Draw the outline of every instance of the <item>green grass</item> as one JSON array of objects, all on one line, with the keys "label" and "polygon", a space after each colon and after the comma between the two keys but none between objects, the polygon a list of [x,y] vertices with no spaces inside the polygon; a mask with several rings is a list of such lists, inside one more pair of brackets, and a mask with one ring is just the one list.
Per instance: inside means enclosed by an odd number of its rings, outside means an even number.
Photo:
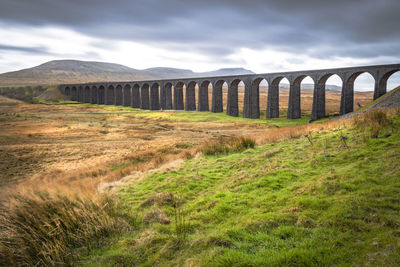
[{"label": "green grass", "polygon": [[175,111],[145,111],[139,110],[139,111],[131,115],[132,116],[140,118],[161,120],[165,120],[183,122],[187,121],[190,122],[219,122],[217,123],[226,122],[239,122],[260,123],[269,124],[281,127],[297,125],[305,124],[310,120],[310,116],[305,116],[300,119],[294,120],[289,120],[285,117],[276,118],[267,120],[263,114],[260,117],[260,119],[253,119],[243,118],[241,113],[238,117],[233,117],[226,115],[226,113],[199,112]]},{"label": "green grass", "polygon": [[172,110],[164,111],[155,111],[143,110],[135,108],[120,106],[87,104],[80,104],[84,105],[102,108],[107,111],[120,111],[128,113],[127,116],[144,119],[147,119],[161,121],[190,122],[209,122],[218,123],[241,122],[265,124],[269,125],[272,127],[283,127],[300,125],[308,123],[310,119],[310,116],[303,116],[299,119],[287,119],[286,115],[282,114],[281,118],[265,119],[265,115],[262,111],[261,114],[260,119],[253,119],[243,118],[241,113],[238,117],[229,116],[225,113],[199,112],[194,111],[190,112],[186,111],[176,111]]},{"label": "green grass", "polygon": [[[134,231],[109,240],[110,245],[91,251],[90,255],[83,258],[80,264],[91,266],[175,266],[179,265],[210,266],[350,266],[354,265],[395,266],[400,265],[400,163],[400,119],[398,113],[395,121],[381,130],[378,138],[370,138],[369,130],[361,127],[314,134],[312,145],[304,138],[264,145],[238,153],[196,158],[188,161],[177,170],[152,173],[144,180],[120,189],[119,195],[125,204],[125,214],[133,214],[138,223]],[[141,218],[160,208],[172,222],[168,224],[141,222]],[[185,231],[184,239],[177,230],[183,221]],[[171,192],[179,201],[179,207],[170,200]],[[175,221],[177,208],[182,219]],[[349,148],[344,145],[342,136],[347,137],[346,143]],[[170,196],[164,202],[163,196]]]}]

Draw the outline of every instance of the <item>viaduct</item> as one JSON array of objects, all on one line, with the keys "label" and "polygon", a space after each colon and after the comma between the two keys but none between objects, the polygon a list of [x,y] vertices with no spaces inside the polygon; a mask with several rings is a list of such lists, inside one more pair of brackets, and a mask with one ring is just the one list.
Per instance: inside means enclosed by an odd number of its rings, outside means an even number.
[{"label": "viaduct", "polygon": [[[259,91],[260,81],[265,80],[268,85],[268,93],[266,117],[271,118],[279,117],[279,83],[284,77],[290,81],[289,101],[287,117],[291,119],[301,118],[300,97],[300,86],[303,79],[310,76],[314,82],[312,113],[311,119],[315,120],[325,117],[325,85],[329,77],[336,74],[342,79],[340,114],[342,115],[353,111],[354,97],[354,81],[361,73],[370,73],[375,80],[374,100],[387,93],[387,81],[392,74],[400,70],[400,64],[392,64],[390,65],[382,65],[329,69],[259,74],[172,79],[124,82],[106,82],[79,84],[65,84],[58,87],[71,100],[95,104],[120,105],[150,110],[165,110],[210,111],[208,89],[212,86],[212,97],[211,112],[223,112],[223,93],[222,88],[225,81],[228,86],[226,109],[227,115],[234,116],[239,116],[238,96],[238,86],[240,82],[244,82],[244,95],[243,118],[260,118]],[[195,89],[198,85],[197,108]],[[185,86],[185,100],[183,92]]]}]

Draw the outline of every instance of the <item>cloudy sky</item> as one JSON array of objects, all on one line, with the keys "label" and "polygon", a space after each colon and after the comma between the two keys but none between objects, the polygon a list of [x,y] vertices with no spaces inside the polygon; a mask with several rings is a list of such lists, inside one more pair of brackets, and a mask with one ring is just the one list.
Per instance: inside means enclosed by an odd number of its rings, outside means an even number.
[{"label": "cloudy sky", "polygon": [[[400,0],[336,0],[332,1],[306,0],[123,0],[0,0],[0,73],[31,67],[55,59],[72,59],[114,62],[138,69],[161,66],[206,71],[228,67],[244,67],[258,73],[392,63],[400,63],[400,30]],[[372,78],[365,74],[359,81],[361,87],[371,86]],[[400,84],[400,74],[396,73],[390,80],[388,84]]]}]

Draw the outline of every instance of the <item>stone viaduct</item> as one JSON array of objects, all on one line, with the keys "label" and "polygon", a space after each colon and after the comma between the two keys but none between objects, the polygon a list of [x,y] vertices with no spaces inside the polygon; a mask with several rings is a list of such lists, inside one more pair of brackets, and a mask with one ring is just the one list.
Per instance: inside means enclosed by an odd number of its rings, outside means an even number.
[{"label": "stone viaduct", "polygon": [[[225,81],[228,86],[226,109],[227,114],[231,116],[239,116],[238,95],[238,86],[240,82],[244,82],[244,95],[243,118],[260,118],[259,91],[260,81],[265,80],[268,85],[268,92],[266,118],[279,118],[279,83],[284,77],[290,81],[289,101],[287,117],[291,119],[301,118],[300,97],[300,86],[303,79],[309,76],[314,82],[314,86],[312,110],[312,121],[325,117],[325,84],[329,77],[336,74],[342,79],[340,114],[345,114],[353,111],[354,95],[354,81],[361,73],[370,73],[375,80],[374,100],[387,92],[387,80],[394,73],[400,70],[400,64],[393,64],[389,65],[382,65],[301,71],[227,76],[187,78],[124,82],[101,82],[81,84],[64,84],[59,87],[64,94],[72,100],[94,104],[121,105],[150,110],[165,110],[210,111],[208,89],[212,87],[212,97],[211,112],[223,112],[223,93],[222,88]],[[197,108],[195,89],[198,85]],[[184,86],[185,88],[185,100],[184,97]]]}]

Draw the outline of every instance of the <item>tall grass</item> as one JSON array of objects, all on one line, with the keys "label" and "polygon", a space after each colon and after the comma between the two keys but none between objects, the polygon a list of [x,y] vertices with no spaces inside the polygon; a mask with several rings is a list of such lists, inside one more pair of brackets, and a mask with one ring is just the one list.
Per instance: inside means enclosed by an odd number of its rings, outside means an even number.
[{"label": "tall grass", "polygon": [[356,128],[363,130],[369,133],[370,137],[374,138],[378,138],[380,134],[384,130],[389,127],[393,127],[394,120],[388,111],[382,110],[371,110],[362,115],[355,118],[354,120],[354,124]]},{"label": "tall grass", "polygon": [[110,166],[96,165],[90,170],[77,169],[67,172],[59,170],[36,176],[15,186],[7,186],[8,194],[3,193],[7,191],[3,187],[0,196],[0,266],[48,266],[71,265],[84,253],[100,245],[109,235],[130,229],[131,222],[128,215],[119,213],[123,210],[117,198],[112,195],[99,193],[99,184],[117,180],[135,171],[146,171],[180,158],[186,158],[197,152],[197,148],[180,149],[178,154],[147,152],[140,154],[127,155],[125,161],[115,161],[123,166],[110,171]]},{"label": "tall grass", "polygon": [[35,191],[28,193],[14,193],[6,202],[0,203],[0,266],[46,266],[69,265],[75,257],[73,252],[77,247],[87,251],[92,246],[97,246],[100,240],[128,226],[126,222],[116,212],[118,204],[114,198],[107,195],[88,195],[80,196],[76,194],[70,194],[66,192]]},{"label": "tall grass", "polygon": [[216,140],[207,143],[202,146],[201,151],[204,155],[210,155],[227,154],[233,152],[239,152],[249,148],[253,148],[256,142],[252,139],[247,137],[221,137]]}]

